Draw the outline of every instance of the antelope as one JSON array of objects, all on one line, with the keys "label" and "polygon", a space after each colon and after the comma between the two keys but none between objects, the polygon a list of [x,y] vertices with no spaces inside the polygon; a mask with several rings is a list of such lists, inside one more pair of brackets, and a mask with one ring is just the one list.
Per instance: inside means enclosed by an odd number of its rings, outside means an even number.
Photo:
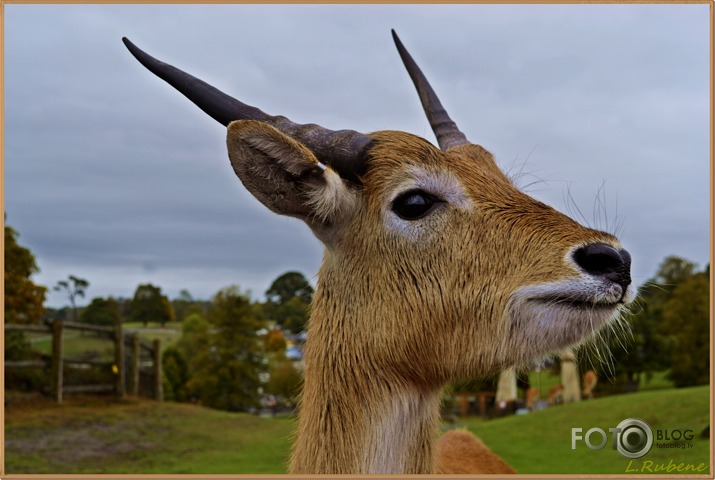
[{"label": "antelope", "polygon": [[525,395],[525,401],[526,407],[529,411],[533,411],[536,403],[540,399],[540,394],[539,389],[535,387],[530,387],[527,391]]},{"label": "antelope", "polygon": [[555,384],[550,388],[547,401],[549,406],[559,405],[563,403],[564,385],[562,384]]},{"label": "antelope", "polygon": [[598,377],[595,371],[589,370],[584,373],[582,380],[583,389],[582,394],[584,399],[590,399],[594,398],[593,392],[598,382]]},{"label": "antelope", "polygon": [[[444,437],[437,449],[440,395],[445,384],[458,378],[472,378],[519,366],[582,341],[619,316],[621,309],[635,298],[630,276],[630,256],[613,235],[586,227],[520,191],[500,169],[489,151],[469,141],[448,115],[427,80],[393,30],[393,40],[418,93],[439,147],[420,137],[400,131],[382,131],[366,134],[351,130],[333,131],[314,124],[297,124],[282,116],[273,116],[229,96],[202,81],[143,52],[126,38],[122,39],[137,60],[227,128],[227,150],[233,170],[250,193],[274,213],[300,218],[324,245],[304,355],[304,384],[290,466],[290,473],[333,474],[413,474],[470,470],[479,467],[479,458],[466,459],[465,465],[453,465],[466,455],[490,455],[476,438],[462,431]],[[489,457],[487,469],[514,472],[503,463],[495,466]]]}]

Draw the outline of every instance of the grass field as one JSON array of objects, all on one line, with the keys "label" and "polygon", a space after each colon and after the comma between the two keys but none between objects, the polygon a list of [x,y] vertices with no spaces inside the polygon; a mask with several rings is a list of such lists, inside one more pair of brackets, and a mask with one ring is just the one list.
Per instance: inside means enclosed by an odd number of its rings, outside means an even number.
[{"label": "grass field", "polygon": [[[123,473],[127,474],[160,473],[224,474],[229,473],[285,473],[294,420],[289,418],[266,418],[216,411],[192,405],[143,401],[119,401],[95,399],[74,399],[62,406],[56,406],[47,401],[9,405],[6,410],[6,473]],[[676,463],[709,464],[709,440],[700,438],[700,433],[709,422],[709,391],[707,386],[687,389],[651,391],[634,394],[608,397],[582,403],[560,406],[521,416],[514,416],[488,421],[474,418],[463,420],[462,424],[473,431],[520,473],[626,473],[628,460],[609,448],[592,452],[581,442],[575,451],[571,449],[571,427],[607,429],[630,417],[643,418],[654,429],[693,429],[695,436],[692,448],[672,450],[654,447],[644,458],[633,461],[632,469],[644,460],[667,464],[671,460]]]},{"label": "grass field", "polygon": [[32,473],[79,474],[112,473],[137,474],[141,473],[212,474],[241,473],[285,473],[293,420],[285,418],[265,419],[245,414],[233,414],[190,405],[168,402],[161,404],[149,401],[119,401],[95,399],[75,399],[60,407],[44,401],[39,405],[10,405],[7,409],[5,454],[6,474]]},{"label": "grass field", "polygon": [[[69,330],[63,334],[63,353],[65,358],[74,359],[84,358],[88,355],[93,355],[96,359],[109,361],[114,359],[114,346],[113,341],[106,337],[101,337],[91,333],[85,333]],[[37,334],[28,334],[27,336],[31,343],[33,349],[50,356],[52,352],[52,339],[51,335]]]},{"label": "grass field", "polygon": [[[646,391],[635,394],[619,395],[546,409],[522,416],[512,416],[493,421],[474,420],[465,422],[468,428],[482,438],[491,449],[501,456],[518,472],[539,474],[552,473],[596,473],[625,474],[630,461],[611,448],[611,437],[606,449],[595,451],[588,449],[583,442],[578,443],[575,450],[571,450],[571,427],[583,428],[582,434],[596,426],[607,432],[626,418],[638,418],[646,421],[654,431],[667,429],[692,430],[695,437],[691,442],[693,448],[659,448],[655,445],[645,457],[633,461],[631,468],[641,465],[644,460],[667,464],[671,459],[674,463],[709,464],[710,441],[699,436],[709,422],[709,387],[694,388]],[[596,436],[592,441],[597,443],[600,437]]]},{"label": "grass field", "polygon": [[157,339],[161,341],[161,347],[162,351],[178,342],[181,336],[181,323],[177,322],[168,323],[163,327],[158,322],[154,323],[149,323],[146,328],[142,323],[136,323],[128,322],[123,324],[124,330],[137,330],[142,340],[150,343]]}]

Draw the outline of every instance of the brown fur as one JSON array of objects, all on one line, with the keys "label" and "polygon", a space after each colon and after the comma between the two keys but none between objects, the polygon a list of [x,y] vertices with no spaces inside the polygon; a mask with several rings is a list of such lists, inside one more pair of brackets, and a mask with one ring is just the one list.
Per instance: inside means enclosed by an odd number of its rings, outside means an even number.
[{"label": "brown fur", "polygon": [[563,403],[563,399],[564,385],[562,384],[556,384],[551,387],[549,391],[549,395],[547,401],[549,406],[557,405]]},{"label": "brown fur", "polygon": [[532,387],[527,390],[525,397],[526,406],[531,412],[534,408],[534,404],[538,401],[540,396],[539,389],[535,387]]},{"label": "brown fur", "polygon": [[598,376],[593,370],[589,370],[584,373],[582,382],[583,386],[583,399],[593,399],[593,391],[596,387],[598,380]]},{"label": "brown fur", "polygon": [[488,474],[513,474],[517,473],[512,468],[496,455],[477,438],[466,430],[451,430],[443,435],[437,443],[437,474],[471,474],[475,473]]},{"label": "brown fur", "polygon": [[[522,287],[579,278],[579,268],[565,259],[573,248],[597,241],[620,247],[613,236],[587,228],[519,191],[497,166],[489,152],[476,145],[465,145],[443,152],[419,137],[399,132],[375,132],[367,170],[361,185],[334,182],[329,194],[314,157],[274,128],[246,120],[229,125],[229,153],[234,169],[248,189],[272,210],[303,219],[326,246],[313,303],[305,355],[305,381],[290,471],[294,473],[434,473],[440,390],[452,379],[494,373],[577,342],[592,331],[586,322],[570,323],[551,336],[531,325],[529,317],[512,317],[516,292]],[[444,186],[452,198],[419,223],[400,222],[391,216],[390,203],[402,186],[425,180]],[[487,450],[473,446],[454,450],[483,455]],[[332,196],[330,202],[315,201],[323,194]],[[322,203],[331,204],[329,212],[319,210]],[[447,469],[446,460],[440,460],[440,468]],[[476,467],[480,461],[465,463]]]}]

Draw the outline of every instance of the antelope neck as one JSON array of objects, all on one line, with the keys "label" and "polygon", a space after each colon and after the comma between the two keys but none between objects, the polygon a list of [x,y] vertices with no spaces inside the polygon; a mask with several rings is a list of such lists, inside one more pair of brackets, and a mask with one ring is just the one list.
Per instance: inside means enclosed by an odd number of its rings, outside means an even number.
[{"label": "antelope neck", "polygon": [[[384,370],[373,367],[368,352],[362,354],[339,342],[350,342],[350,331],[338,336],[324,325],[321,309],[317,303],[313,310],[305,353],[305,380],[291,464],[291,473],[330,474],[406,474],[433,473],[435,464],[433,447],[438,431],[440,391],[421,391],[417,386],[388,377]],[[339,324],[339,319],[332,317],[329,321],[331,325]]]}]

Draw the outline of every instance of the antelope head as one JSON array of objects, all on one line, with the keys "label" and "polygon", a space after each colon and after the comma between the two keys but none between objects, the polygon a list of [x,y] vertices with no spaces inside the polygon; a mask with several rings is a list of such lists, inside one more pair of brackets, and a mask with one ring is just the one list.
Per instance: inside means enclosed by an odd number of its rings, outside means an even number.
[{"label": "antelope head", "polygon": [[[630,277],[630,257],[615,236],[586,227],[520,191],[497,165],[491,153],[469,141],[451,120],[424,76],[393,31],[398,51],[415,85],[440,147],[405,132],[383,131],[369,134],[297,124],[283,117],[269,115],[224,94],[205,83],[144,53],[125,38],[125,44],[139,61],[228,128],[227,143],[231,166],[246,188],[271,211],[303,220],[326,247],[313,306],[306,357],[306,397],[312,381],[317,390],[360,386],[360,396],[371,386],[383,383],[421,391],[435,391],[452,379],[493,373],[510,366],[523,364],[581,341],[612,320],[635,296]],[[330,471],[327,465],[304,466],[297,459],[294,470]],[[365,467],[373,459],[342,471],[381,471]],[[343,415],[341,428],[349,430],[351,416]]]}]

